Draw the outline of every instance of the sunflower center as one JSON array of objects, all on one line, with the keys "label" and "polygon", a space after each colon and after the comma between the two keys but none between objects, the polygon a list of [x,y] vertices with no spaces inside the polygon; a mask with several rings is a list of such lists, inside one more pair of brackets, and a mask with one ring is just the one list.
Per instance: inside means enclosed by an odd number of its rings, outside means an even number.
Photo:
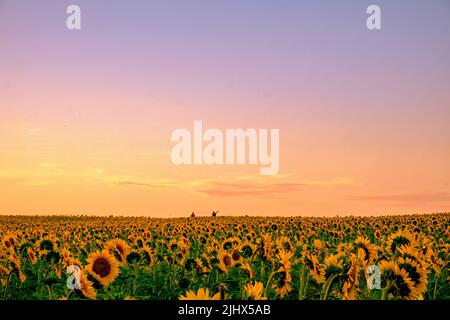
[{"label": "sunflower center", "polygon": [[53,242],[49,240],[43,240],[40,245],[40,249],[43,250],[45,250],[52,251],[54,248]]},{"label": "sunflower center", "polygon": [[234,252],[232,255],[232,257],[234,261],[238,261],[240,259],[240,255],[238,253]]},{"label": "sunflower center", "polygon": [[223,259],[223,263],[227,266],[230,266],[232,261],[231,262],[231,258],[229,256],[225,256]]},{"label": "sunflower center", "polygon": [[102,258],[100,258],[96,260],[93,265],[93,271],[102,277],[102,278],[107,276],[110,273],[111,267],[109,263],[106,259]]}]

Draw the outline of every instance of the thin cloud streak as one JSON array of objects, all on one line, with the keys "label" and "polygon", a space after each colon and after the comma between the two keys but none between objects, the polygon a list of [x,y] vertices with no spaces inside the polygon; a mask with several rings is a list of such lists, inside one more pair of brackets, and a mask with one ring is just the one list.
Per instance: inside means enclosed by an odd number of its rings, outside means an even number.
[{"label": "thin cloud streak", "polygon": [[432,192],[430,193],[408,193],[400,194],[382,195],[360,196],[355,196],[349,197],[350,200],[361,201],[386,202],[389,203],[405,203],[426,204],[438,202],[450,202],[450,194],[446,192]]}]

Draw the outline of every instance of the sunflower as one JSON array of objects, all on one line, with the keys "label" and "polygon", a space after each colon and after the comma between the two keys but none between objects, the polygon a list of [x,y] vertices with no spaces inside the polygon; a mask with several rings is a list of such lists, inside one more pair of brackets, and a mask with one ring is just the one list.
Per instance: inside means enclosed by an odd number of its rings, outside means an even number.
[{"label": "sunflower", "polygon": [[433,269],[436,275],[439,276],[441,275],[442,269],[441,269],[445,264],[443,260],[442,260],[438,257],[433,249],[429,249],[426,254],[426,260],[430,262]]},{"label": "sunflower", "polygon": [[377,240],[381,238],[381,234],[380,230],[376,229],[374,232],[374,238]]},{"label": "sunflower", "polygon": [[9,274],[9,270],[4,267],[0,265],[0,275],[7,275]]},{"label": "sunflower", "polygon": [[291,286],[290,284],[292,280],[292,277],[290,273],[290,270],[283,266],[277,270],[274,277],[275,283],[275,285],[273,286],[276,290],[276,295],[282,298],[288,294],[291,290]]},{"label": "sunflower", "polygon": [[268,300],[266,299],[268,298],[263,296],[264,292],[264,286],[262,282],[254,281],[256,282],[246,284],[244,288],[243,296],[245,299],[252,300]]},{"label": "sunflower", "polygon": [[175,254],[175,260],[179,265],[183,266],[188,258],[189,254],[188,248],[182,247],[178,250],[180,251]]},{"label": "sunflower", "polygon": [[293,256],[293,252],[288,252],[283,250],[279,250],[278,254],[279,262],[280,263],[285,267],[288,269],[292,268],[291,267],[291,260]]},{"label": "sunflower", "polygon": [[407,258],[400,257],[397,262],[400,268],[407,270],[409,276],[414,284],[415,291],[420,297],[427,289],[428,281],[427,276],[429,272],[426,268],[423,267],[421,263],[407,257]]},{"label": "sunflower", "polygon": [[45,255],[49,252],[54,251],[56,251],[58,247],[57,243],[55,240],[48,237],[44,237],[43,239],[39,240],[36,244],[36,251],[39,252],[39,256],[41,256]]},{"label": "sunflower", "polygon": [[285,236],[276,240],[277,247],[280,249],[282,249],[285,251],[291,251],[293,247],[293,246],[289,238]]},{"label": "sunflower", "polygon": [[313,254],[311,254],[306,251],[305,251],[303,252],[302,253],[302,260],[305,267],[308,268],[312,276],[318,284],[326,282],[325,281],[325,275],[320,265],[318,258]]},{"label": "sunflower", "polygon": [[86,297],[90,299],[95,300],[96,298],[96,291],[93,286],[93,284],[92,282],[88,280],[87,276],[82,272],[80,276],[80,289],[82,294]]},{"label": "sunflower", "polygon": [[239,249],[235,249],[231,252],[231,256],[233,261],[233,265],[235,265],[241,263],[242,261],[243,260],[240,252]]},{"label": "sunflower", "polygon": [[2,242],[3,246],[7,249],[12,249],[17,242],[17,237],[15,233],[9,233],[3,237]]},{"label": "sunflower", "polygon": [[414,287],[414,284],[406,270],[399,267],[397,263],[390,261],[382,260],[380,266],[381,274],[386,285],[382,290],[382,299],[384,299],[390,294],[394,296],[397,296],[403,299],[413,299],[417,298],[417,293]]},{"label": "sunflower", "polygon": [[71,259],[71,253],[67,248],[63,247],[60,251],[60,252],[62,259],[63,262],[66,267],[68,266],[67,263],[67,261]]},{"label": "sunflower", "polygon": [[195,260],[194,258],[195,266],[196,267],[194,267],[196,271],[197,272],[201,274],[202,273],[207,273],[211,270],[206,266],[205,265],[204,260],[203,262],[201,258],[196,258]]},{"label": "sunflower", "polygon": [[325,274],[326,279],[329,279],[333,275],[341,273],[343,270],[343,266],[341,260],[341,258],[343,254],[341,251],[340,253],[329,255],[325,257],[323,267],[322,265],[324,276]]},{"label": "sunflower", "polygon": [[400,296],[403,299],[409,300],[412,299],[417,299],[418,295],[414,287],[414,285],[405,269],[400,269],[395,272],[396,277],[394,283],[393,290],[391,290],[392,294]]},{"label": "sunflower", "polygon": [[251,258],[255,253],[257,249],[257,246],[248,242],[244,242],[243,244],[239,245],[239,247],[237,249],[242,257],[246,259]]},{"label": "sunflower", "polygon": [[362,249],[364,253],[364,260],[367,264],[368,263],[373,260],[375,256],[376,250],[375,252],[374,247],[370,242],[370,240],[365,237],[359,236],[354,240],[354,246],[358,249],[356,250]]},{"label": "sunflower", "polygon": [[127,255],[126,260],[129,264],[135,264],[139,263],[142,257],[139,251],[134,249],[132,249],[130,253]]},{"label": "sunflower", "polygon": [[131,252],[131,248],[124,240],[120,239],[115,239],[108,241],[105,246],[105,248],[108,252],[116,257],[116,258],[120,263],[120,265],[125,265],[127,257],[130,253]]},{"label": "sunflower", "polygon": [[406,245],[399,248],[398,247],[398,252],[402,257],[411,259],[415,261],[420,262],[420,253],[414,246],[410,245]]},{"label": "sunflower", "polygon": [[290,252],[286,252],[281,249],[278,254],[279,261],[277,262],[281,265],[276,272],[274,276],[276,292],[277,296],[282,298],[290,292],[291,288],[290,284],[292,280],[292,277],[290,273],[291,269],[291,259],[294,253]]},{"label": "sunflower", "polygon": [[179,243],[181,249],[189,249],[190,247],[190,241],[184,236],[180,238]]},{"label": "sunflower", "polygon": [[178,251],[180,248],[179,242],[175,239],[173,239],[169,242],[168,249],[173,253],[178,252]]},{"label": "sunflower", "polygon": [[223,241],[220,246],[220,249],[223,251],[230,251],[233,247],[239,243],[239,239],[238,239],[234,237],[232,238],[228,238]]},{"label": "sunflower", "polygon": [[141,256],[142,258],[148,265],[153,266],[155,262],[155,254],[151,248],[147,246],[144,246],[140,251]]},{"label": "sunflower", "polygon": [[414,239],[412,235],[407,231],[400,230],[390,235],[386,243],[387,245],[386,249],[388,253],[393,254],[395,254],[396,250],[400,249],[403,246],[407,246],[413,244],[414,244]]},{"label": "sunflower", "polygon": [[86,267],[87,272],[95,278],[101,285],[106,286],[113,282],[119,274],[119,264],[115,257],[108,252],[107,250],[103,250],[101,253],[97,251],[97,252],[90,254],[87,260],[88,264]]},{"label": "sunflower", "polygon": [[18,275],[21,282],[25,282],[27,278],[23,272],[22,271],[21,266],[21,262],[19,258],[13,252],[8,258],[11,263],[13,267],[13,269],[17,274]]},{"label": "sunflower", "polygon": [[219,292],[212,296],[209,295],[209,289],[207,288],[205,289],[201,288],[195,293],[194,291],[190,290],[187,292],[185,296],[181,296],[180,295],[179,300],[220,300],[220,292]]},{"label": "sunflower", "polygon": [[31,248],[27,247],[27,253],[29,258],[32,265],[35,265],[37,261],[36,255],[34,251]]},{"label": "sunflower", "polygon": [[218,257],[219,261],[218,268],[219,266],[219,269],[226,273],[230,270],[229,269],[233,266],[233,259],[231,254],[227,252],[221,252]]},{"label": "sunflower", "polygon": [[323,242],[319,239],[315,239],[313,242],[314,248],[315,248],[317,252],[319,252],[325,249],[325,246]]},{"label": "sunflower", "polygon": [[262,237],[262,246],[264,254],[264,257],[269,260],[271,255],[273,244],[271,237],[269,234],[263,234]]},{"label": "sunflower", "polygon": [[356,256],[352,256],[351,260],[351,264],[349,269],[345,277],[344,283],[342,288],[343,294],[342,300],[355,300],[358,290],[358,276],[361,269],[358,259]]}]

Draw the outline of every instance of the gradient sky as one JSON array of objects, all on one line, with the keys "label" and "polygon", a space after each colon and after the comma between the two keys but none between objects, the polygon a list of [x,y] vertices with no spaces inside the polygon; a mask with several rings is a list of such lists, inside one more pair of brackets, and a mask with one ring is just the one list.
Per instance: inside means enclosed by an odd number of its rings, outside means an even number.
[{"label": "gradient sky", "polygon": [[[205,216],[215,208],[224,214],[273,215],[308,215],[420,213],[450,211],[450,0],[423,1],[403,0],[289,1],[285,0],[123,1],[0,0],[0,213],[47,214],[111,214],[165,216],[186,216],[193,211]],[[259,166],[174,166],[170,159],[170,133],[177,128],[192,128],[194,120],[202,120],[205,128],[280,128],[280,170],[277,176],[259,176]],[[366,7],[377,3],[382,9],[382,30],[370,31],[366,28]],[[66,28],[66,6],[78,4],[82,11],[82,30],[72,31]]]}]

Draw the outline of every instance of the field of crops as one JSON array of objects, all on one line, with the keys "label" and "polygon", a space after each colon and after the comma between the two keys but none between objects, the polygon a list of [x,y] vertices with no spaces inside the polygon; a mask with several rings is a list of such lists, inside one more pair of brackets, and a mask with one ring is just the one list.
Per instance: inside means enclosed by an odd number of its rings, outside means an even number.
[{"label": "field of crops", "polygon": [[[302,217],[201,217],[169,219],[114,217],[30,216],[0,216],[0,299],[292,299],[450,299],[450,281],[448,269],[450,240],[450,212],[441,214],[404,216],[308,218]],[[80,289],[67,287],[67,266],[79,266]],[[367,284],[369,265],[375,271],[371,289]]]}]

